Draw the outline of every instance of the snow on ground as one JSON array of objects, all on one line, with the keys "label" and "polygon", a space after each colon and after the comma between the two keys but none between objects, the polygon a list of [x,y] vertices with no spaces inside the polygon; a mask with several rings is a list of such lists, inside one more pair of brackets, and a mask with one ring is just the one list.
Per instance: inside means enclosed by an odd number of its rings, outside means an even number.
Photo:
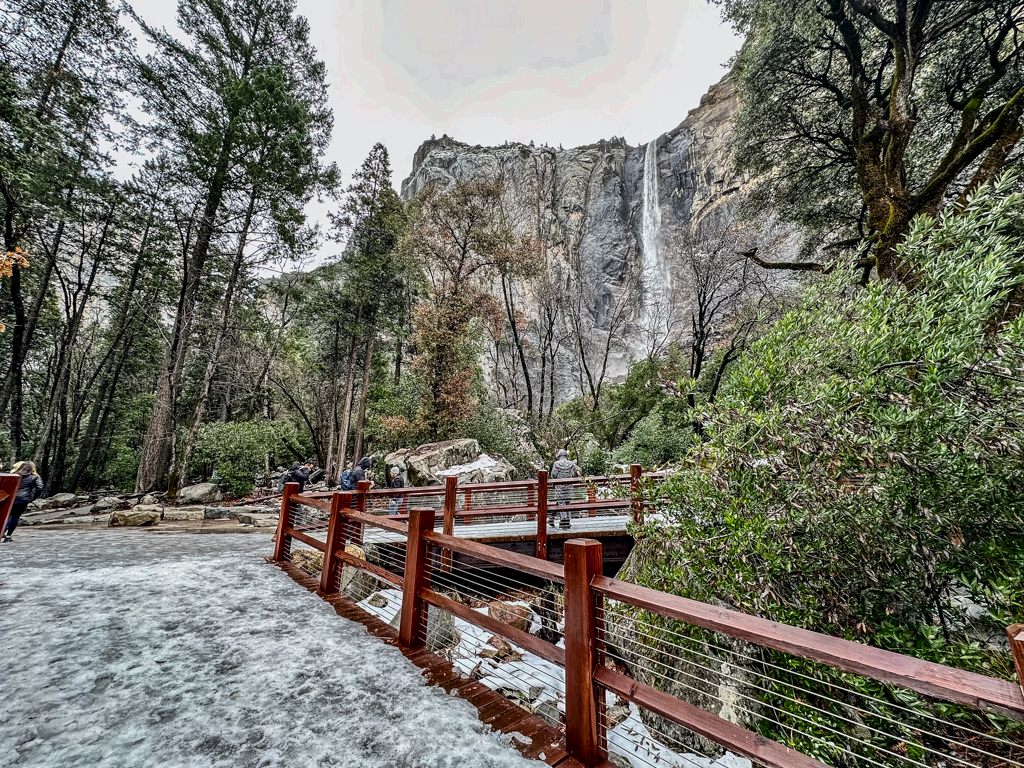
[{"label": "snow on ground", "polygon": [[0,720],[0,766],[175,768],[215,766],[304,766],[525,768],[532,765],[480,722],[469,703],[426,685],[418,671],[395,649],[370,636],[362,626],[339,618],[329,606],[262,559],[271,548],[270,538],[258,535],[162,534],[155,532],[18,532],[13,543],[0,545],[0,634],[6,654],[0,670],[4,715]]}]

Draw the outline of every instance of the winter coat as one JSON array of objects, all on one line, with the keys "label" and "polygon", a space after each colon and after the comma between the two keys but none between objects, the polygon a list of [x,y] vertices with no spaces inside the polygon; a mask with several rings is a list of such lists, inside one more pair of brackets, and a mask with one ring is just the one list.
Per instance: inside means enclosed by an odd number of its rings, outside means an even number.
[{"label": "winter coat", "polygon": [[42,495],[44,487],[41,477],[37,474],[21,476],[15,502],[22,504],[27,504],[33,501],[37,498]]},{"label": "winter coat", "polygon": [[577,478],[581,476],[581,471],[578,465],[567,458],[563,458],[555,461],[552,466],[550,473],[550,477],[554,479]]},{"label": "winter coat", "polygon": [[310,476],[310,471],[300,466],[299,468],[291,470],[287,473],[287,482],[298,483],[300,494],[303,490],[305,485],[309,480]]}]

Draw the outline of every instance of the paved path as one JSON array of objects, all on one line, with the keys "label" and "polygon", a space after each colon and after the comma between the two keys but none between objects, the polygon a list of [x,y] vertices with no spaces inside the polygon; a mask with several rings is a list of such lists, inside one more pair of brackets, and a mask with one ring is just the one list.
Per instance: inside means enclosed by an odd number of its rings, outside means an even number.
[{"label": "paved path", "polygon": [[154,535],[143,531],[52,532],[19,530],[14,543],[0,545],[0,632],[4,655],[0,675],[4,714],[0,719],[0,766],[202,768],[206,766],[305,766],[525,768],[540,764],[525,760],[481,724],[469,704],[426,685],[414,667],[393,647],[382,644],[261,559],[270,551],[270,536],[211,534]]}]

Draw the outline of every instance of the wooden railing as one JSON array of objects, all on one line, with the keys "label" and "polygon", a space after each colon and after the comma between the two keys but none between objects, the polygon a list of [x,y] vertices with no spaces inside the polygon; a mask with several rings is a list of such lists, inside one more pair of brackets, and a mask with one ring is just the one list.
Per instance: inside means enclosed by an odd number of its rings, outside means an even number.
[{"label": "wooden railing", "polygon": [[[634,523],[642,522],[643,508],[642,484],[664,480],[665,473],[643,471],[641,465],[631,465],[629,474],[575,478],[552,479],[544,469],[534,478],[516,481],[459,484],[456,477],[446,477],[444,485],[390,489],[370,489],[367,483],[354,492],[352,504],[362,511],[404,521],[409,519],[410,506],[431,507],[437,512],[435,523],[443,533],[453,535],[456,526],[488,525],[517,519],[535,521],[536,557],[546,559],[548,548],[548,520],[564,512],[572,516],[599,517],[627,517]],[[309,493],[308,498],[328,499],[331,493]]]},{"label": "wooden railing", "polygon": [[12,473],[0,473],[0,534],[5,529],[7,521],[15,500],[21,479],[20,475]]},{"label": "wooden railing", "polygon": [[[427,638],[426,612],[428,605],[476,626],[564,670],[565,696],[564,726],[566,751],[585,766],[608,766],[607,726],[604,716],[606,691],[750,760],[774,768],[822,768],[825,763],[652,686],[626,672],[606,665],[605,608],[609,601],[690,626],[883,683],[894,685],[933,698],[1024,722],[1024,624],[1007,630],[1020,684],[949,667],[627,583],[602,574],[602,546],[597,540],[573,539],[565,542],[565,566],[507,551],[435,530],[436,509],[414,507],[403,520],[373,515],[353,504],[357,494],[336,493],[329,500],[298,495],[296,486],[286,487],[273,560],[287,561],[293,539],[324,553],[319,592],[325,596],[337,595],[340,570],[345,566],[364,570],[402,592],[397,642],[405,649],[424,648]],[[563,590],[564,647],[477,610],[445,593],[431,581],[440,573],[438,553],[459,553],[471,559],[561,586]],[[345,548],[368,525],[404,535],[404,560],[393,568],[350,555]],[[323,541],[310,534],[310,524],[295,524],[296,509],[304,508],[326,516]],[[956,765],[976,765],[957,757]],[[1014,761],[984,765],[1020,765]]]}]

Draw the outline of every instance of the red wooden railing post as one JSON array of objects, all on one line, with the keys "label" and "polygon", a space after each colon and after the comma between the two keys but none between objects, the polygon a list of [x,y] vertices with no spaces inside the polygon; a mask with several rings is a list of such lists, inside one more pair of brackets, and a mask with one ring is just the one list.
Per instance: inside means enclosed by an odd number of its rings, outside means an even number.
[{"label": "red wooden railing post", "polygon": [[338,577],[339,570],[338,563],[335,553],[345,546],[345,523],[342,517],[342,511],[348,509],[351,502],[351,493],[334,492],[331,498],[331,508],[319,590],[320,594],[325,595],[337,593]]},{"label": "red wooden railing post", "polygon": [[602,546],[597,540],[573,539],[565,542],[564,554],[565,590],[564,596],[566,669],[566,747],[568,752],[585,766],[596,766],[606,759],[606,747],[602,724],[602,694],[595,684],[593,677],[600,661],[597,613],[598,598],[590,586],[593,578],[603,573]]},{"label": "red wooden railing post", "polygon": [[0,473],[0,493],[4,494],[3,498],[0,502],[0,534],[4,531],[20,485],[21,476],[15,473]]},{"label": "red wooden railing post", "polygon": [[1018,684],[1021,689],[1022,694],[1024,694],[1024,624],[1017,624],[1009,626],[1006,630],[1016,670]]},{"label": "red wooden railing post", "polygon": [[399,628],[399,644],[404,648],[423,647],[426,639],[426,628],[424,624],[424,605],[419,595],[421,588],[426,585],[428,545],[423,536],[424,532],[433,531],[435,513],[431,508],[412,508],[408,522],[406,560],[403,588],[403,596]]},{"label": "red wooden railing post", "polygon": [[[365,513],[367,510],[367,494],[371,487],[370,481],[365,480],[357,482],[355,507],[358,512]],[[353,543],[362,546],[363,542],[364,524],[360,522],[352,522],[350,526],[350,532],[349,536]]]},{"label": "red wooden railing post", "polygon": [[636,524],[642,523],[643,517],[643,504],[641,488],[642,466],[638,464],[632,464],[630,467],[630,486],[631,506],[632,522]]},{"label": "red wooden railing post", "polygon": [[286,483],[283,491],[281,509],[275,541],[273,560],[279,562],[287,559],[290,554],[291,540],[291,497],[299,493],[299,483]]},{"label": "red wooden railing post", "polygon": [[[458,477],[449,475],[445,480],[445,490],[443,506],[443,516],[442,533],[449,536],[453,536],[456,507],[457,503]],[[446,548],[441,551],[441,563],[443,571],[451,571],[452,565],[452,551]]]},{"label": "red wooden railing post", "polygon": [[537,477],[537,524],[536,557],[546,560],[548,552],[547,541],[548,495],[548,470],[539,470]]},{"label": "red wooden railing post", "polygon": [[[596,504],[597,500],[596,489],[596,483],[592,482],[587,482],[586,488],[587,490],[587,499],[589,503]],[[593,517],[597,515],[597,510],[592,508],[588,510],[588,516]]]}]

